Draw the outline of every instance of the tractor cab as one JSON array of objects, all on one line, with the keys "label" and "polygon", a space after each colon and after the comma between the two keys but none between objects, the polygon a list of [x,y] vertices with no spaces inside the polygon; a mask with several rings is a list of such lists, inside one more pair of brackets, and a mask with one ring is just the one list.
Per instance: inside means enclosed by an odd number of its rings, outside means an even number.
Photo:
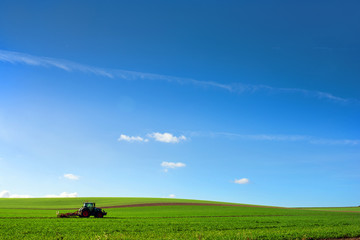
[{"label": "tractor cab", "polygon": [[86,208],[88,208],[90,211],[91,212],[95,211],[93,210],[97,208],[95,208],[95,203],[90,203],[86,202],[88,203],[84,203],[83,207]]},{"label": "tractor cab", "polygon": [[95,203],[90,203],[86,202],[88,203],[84,203],[83,207],[91,208],[95,207]]}]

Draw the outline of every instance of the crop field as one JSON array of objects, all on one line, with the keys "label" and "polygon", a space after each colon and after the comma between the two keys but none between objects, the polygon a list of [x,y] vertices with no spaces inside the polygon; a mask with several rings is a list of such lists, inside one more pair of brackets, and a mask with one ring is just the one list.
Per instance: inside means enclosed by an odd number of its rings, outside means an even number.
[{"label": "crop field", "polygon": [[[319,208],[315,210],[265,207],[261,206],[222,203],[216,202],[178,199],[134,198],[68,198],[64,199],[0,199],[0,239],[326,239],[360,237],[360,211],[344,212],[348,210],[329,211]],[[57,218],[55,213],[58,208],[62,212],[71,212],[80,207],[85,200],[96,202],[99,207],[111,207],[105,209],[109,214],[102,219],[94,218]],[[119,207],[120,205],[148,204],[134,207]],[[187,205],[168,205],[172,203],[182,203]],[[192,203],[197,205],[188,205]]]}]

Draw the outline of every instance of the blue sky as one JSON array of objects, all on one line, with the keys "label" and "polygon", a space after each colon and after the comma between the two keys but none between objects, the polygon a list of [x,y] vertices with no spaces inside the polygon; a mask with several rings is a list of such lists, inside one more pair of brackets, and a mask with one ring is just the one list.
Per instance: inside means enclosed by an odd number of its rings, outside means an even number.
[{"label": "blue sky", "polygon": [[357,1],[226,1],[105,1],[58,1],[0,1],[0,197],[88,196],[131,197],[173,197],[283,206],[359,206],[360,192],[360,131],[359,127],[360,115],[360,31]]}]

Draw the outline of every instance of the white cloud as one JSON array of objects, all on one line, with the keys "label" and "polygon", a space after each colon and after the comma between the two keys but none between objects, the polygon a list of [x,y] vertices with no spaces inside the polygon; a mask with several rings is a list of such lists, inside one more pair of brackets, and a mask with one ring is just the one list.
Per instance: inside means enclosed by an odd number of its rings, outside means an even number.
[{"label": "white cloud", "polygon": [[23,195],[13,194],[9,196],[11,197],[9,198],[31,198],[34,196],[28,195]]},{"label": "white cloud", "polygon": [[169,196],[167,197],[171,198],[175,198],[177,196],[174,194],[169,194]]},{"label": "white cloud", "polygon": [[128,136],[123,134],[122,133],[118,139],[118,141],[136,142],[148,142],[148,139],[145,139],[141,137],[137,136]]},{"label": "white cloud", "polygon": [[[155,141],[163,142],[168,143],[178,143],[178,142],[186,140],[186,137],[183,135],[177,137],[170,133],[163,133],[153,132],[155,133],[151,133],[147,134],[147,137],[155,139]],[[118,141],[135,142],[147,142],[150,140],[149,139],[138,136],[130,136],[123,134],[122,133],[118,139]]]},{"label": "white cloud", "polygon": [[[28,195],[11,194],[9,191],[5,190],[0,192],[0,198],[35,198],[34,196]],[[78,197],[78,193],[77,192],[71,193],[64,192],[58,195],[46,195],[41,197],[48,198],[61,198],[74,197]]]},{"label": "white cloud", "polygon": [[166,173],[169,168],[173,169],[177,168],[184,167],[187,165],[185,164],[180,162],[174,163],[176,162],[167,162],[165,161],[161,163],[161,166],[164,167],[164,170]]},{"label": "white cloud", "polygon": [[64,174],[64,177],[70,180],[79,180],[80,177],[73,174],[72,174],[68,173],[70,174]]},{"label": "white cloud", "polygon": [[175,136],[170,133],[163,133],[153,132],[155,133],[148,134],[148,137],[154,138],[156,141],[168,143],[178,143],[178,142],[186,140],[186,137],[183,135],[182,135],[178,137]]},{"label": "white cloud", "polygon": [[248,184],[250,182],[249,179],[245,178],[240,178],[242,179],[235,179],[234,183],[239,184]]},{"label": "white cloud", "polygon": [[1,192],[0,193],[0,198],[30,198],[33,197],[29,195],[25,195],[11,194],[9,191],[5,190]]},{"label": "white cloud", "polygon": [[45,198],[73,198],[78,197],[78,193],[76,192],[72,193],[62,192],[61,194],[57,195],[46,195]]},{"label": "white cloud", "polygon": [[10,196],[10,195],[9,191],[3,190],[5,191],[0,192],[0,198],[9,198]]}]

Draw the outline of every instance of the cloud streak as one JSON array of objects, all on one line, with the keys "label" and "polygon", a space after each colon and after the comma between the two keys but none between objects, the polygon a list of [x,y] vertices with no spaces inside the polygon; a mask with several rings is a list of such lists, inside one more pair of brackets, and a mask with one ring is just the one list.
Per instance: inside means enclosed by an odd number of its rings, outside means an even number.
[{"label": "cloud streak", "polygon": [[229,84],[224,84],[212,81],[202,81],[194,79],[177,77],[165,75],[139,72],[117,69],[107,70],[100,68],[85,65],[65,60],[45,57],[40,57],[18,52],[0,50],[0,61],[15,64],[23,64],[42,67],[54,67],[69,72],[77,71],[85,73],[93,74],[109,78],[116,78],[128,80],[153,80],[171,82],[198,86],[202,87],[219,89],[239,94],[244,93],[248,93],[263,92],[273,94],[297,94],[308,97],[340,103],[359,103],[359,100],[339,97],[327,92],[309,90],[297,88],[281,88],[264,85],[257,85],[237,83]]},{"label": "cloud streak", "polygon": [[[219,136],[233,137],[245,140],[263,141],[294,142],[307,142],[311,144],[328,145],[344,145],[355,146],[360,145],[360,139],[334,139],[320,138],[312,136],[304,135],[282,135],[260,134],[241,134],[225,132],[215,132],[208,134],[204,135]],[[200,133],[195,133],[195,135],[203,135]]]},{"label": "cloud streak", "polygon": [[100,68],[93,67],[61,59],[57,59],[45,57],[40,57],[22,53],[9,51],[0,50],[0,61],[9,63],[14,64],[24,64],[33,66],[46,67],[54,67],[68,72],[79,71],[84,73],[88,73],[102,76],[110,78],[115,77],[109,72]]}]

